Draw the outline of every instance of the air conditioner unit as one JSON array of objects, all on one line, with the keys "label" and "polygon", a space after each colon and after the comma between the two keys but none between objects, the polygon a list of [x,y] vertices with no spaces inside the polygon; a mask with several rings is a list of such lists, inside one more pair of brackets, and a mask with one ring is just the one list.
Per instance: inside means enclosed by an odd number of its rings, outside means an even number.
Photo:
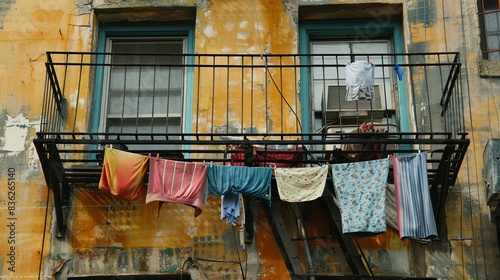
[{"label": "air conditioner unit", "polygon": [[485,147],[483,155],[483,165],[484,163],[483,175],[486,189],[487,201],[488,206],[497,206],[500,201],[500,139],[489,139]]},{"label": "air conditioner unit", "polygon": [[370,101],[365,100],[353,101],[348,101],[345,99],[346,93],[346,85],[327,85],[327,90],[326,110],[330,111],[352,111],[375,110],[383,110],[382,102],[381,87],[380,85],[374,85],[374,100]]}]

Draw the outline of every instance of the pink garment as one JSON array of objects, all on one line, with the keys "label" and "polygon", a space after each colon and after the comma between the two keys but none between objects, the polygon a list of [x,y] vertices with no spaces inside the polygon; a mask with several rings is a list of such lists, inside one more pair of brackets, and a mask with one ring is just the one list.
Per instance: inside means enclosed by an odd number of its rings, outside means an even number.
[{"label": "pink garment", "polygon": [[207,180],[206,182],[207,167],[202,164],[177,161],[163,159],[151,157],[149,169],[149,181],[146,199],[146,203],[154,201],[160,201],[159,208],[163,202],[167,202],[188,205],[195,208],[195,217],[201,214],[203,206],[206,200],[207,194]]}]

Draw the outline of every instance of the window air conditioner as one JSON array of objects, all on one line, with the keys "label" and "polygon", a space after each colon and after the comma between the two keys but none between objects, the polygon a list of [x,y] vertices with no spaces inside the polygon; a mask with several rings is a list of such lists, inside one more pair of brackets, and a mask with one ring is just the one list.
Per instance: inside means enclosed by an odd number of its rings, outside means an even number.
[{"label": "window air conditioner", "polygon": [[500,139],[489,139],[485,147],[483,158],[484,168],[483,173],[484,181],[486,189],[487,201],[488,205],[495,206],[499,204],[500,200]]},{"label": "window air conditioner", "polygon": [[327,94],[326,111],[357,111],[376,110],[383,110],[382,106],[380,89],[380,85],[374,85],[374,100],[370,102],[370,101],[361,100],[357,102],[353,101],[345,101],[346,89],[346,85],[327,85]]}]

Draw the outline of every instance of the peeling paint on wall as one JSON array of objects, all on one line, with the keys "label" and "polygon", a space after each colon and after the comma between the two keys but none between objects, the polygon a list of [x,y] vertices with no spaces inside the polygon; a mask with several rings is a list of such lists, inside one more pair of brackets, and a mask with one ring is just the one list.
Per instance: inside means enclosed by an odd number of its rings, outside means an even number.
[{"label": "peeling paint on wall", "polygon": [[0,30],[3,29],[6,14],[8,13],[11,8],[11,6],[17,1],[15,0],[4,0],[0,2]]},{"label": "peeling paint on wall", "polygon": [[1,135],[0,140],[3,145],[0,149],[0,153],[11,155],[16,155],[20,152],[26,151],[26,147],[30,145],[28,136],[29,128],[34,127],[40,123],[32,122],[23,115],[19,113],[17,116],[13,117],[7,115],[7,119],[5,125],[5,129],[2,137]]}]

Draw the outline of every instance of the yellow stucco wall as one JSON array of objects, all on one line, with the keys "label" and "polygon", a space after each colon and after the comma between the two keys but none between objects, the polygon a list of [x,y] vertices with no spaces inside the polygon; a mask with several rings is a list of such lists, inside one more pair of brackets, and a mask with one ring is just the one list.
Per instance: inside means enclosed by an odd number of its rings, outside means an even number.
[{"label": "yellow stucco wall", "polygon": [[[91,51],[98,26],[91,8],[103,9],[116,7],[169,6],[197,7],[195,30],[195,52],[200,53],[234,54],[239,53],[297,53],[298,43],[297,20],[298,5],[314,5],[360,3],[403,3],[404,47],[409,52],[459,51],[462,63],[462,89],[465,99],[466,124],[471,144],[466,160],[463,164],[457,185],[449,192],[447,212],[447,236],[430,246],[403,241],[392,231],[378,238],[360,239],[362,245],[372,257],[376,271],[400,271],[450,279],[496,279],[500,277],[498,251],[495,229],[489,220],[482,177],[482,151],[488,138],[499,137],[500,131],[497,112],[500,106],[497,93],[500,83],[496,78],[479,78],[480,49],[475,0],[457,1],[451,0],[367,1],[324,1],[314,0],[292,1],[266,0],[244,1],[229,0],[195,1],[133,1],[124,4],[117,1],[56,1],[0,0],[0,98],[3,102],[0,114],[0,175],[2,182],[0,189],[0,220],[3,228],[0,232],[0,276],[6,279],[15,278],[38,279],[41,255],[43,250],[42,276],[49,278],[57,271],[82,275],[125,273],[178,273],[185,259],[196,251],[198,256],[216,259],[233,259],[250,257],[252,273],[260,279],[286,279],[288,274],[266,221],[257,206],[257,229],[255,243],[237,251],[231,227],[218,219],[220,198],[210,198],[201,217],[194,218],[190,207],[164,204],[158,217],[156,204],[144,205],[144,195],[135,202],[121,201],[97,190],[81,190],[76,192],[72,208],[70,232],[65,239],[59,240],[54,237],[55,228],[52,213],[52,199],[47,200],[47,189],[32,142],[38,128],[45,78],[45,52],[50,50],[71,51]],[[199,262],[200,279],[212,279],[221,275],[239,276],[239,267],[233,264],[212,264]],[[78,92],[76,83],[67,85],[72,93],[69,100],[70,114],[76,110],[91,111],[88,92],[83,89]],[[326,245],[319,242],[311,245],[327,268],[338,271],[346,270],[334,251],[319,250]],[[226,104],[224,87],[214,108],[206,107],[208,121],[211,110],[225,114]],[[280,115],[271,115],[268,119],[262,118],[254,125],[261,130],[270,119],[276,124],[281,124]],[[295,131],[295,116],[287,116],[282,126],[273,128]],[[294,85],[286,85],[282,93],[294,104]],[[238,124],[243,117],[243,127],[250,126],[240,112],[234,111],[231,116]],[[85,131],[88,120],[82,117],[78,119],[77,131]],[[203,123],[206,130],[225,123],[223,115],[216,118],[222,123]],[[270,107],[280,102],[280,95],[271,91]],[[320,233],[323,229],[319,218],[310,222]],[[254,115],[260,115],[263,105],[254,106]],[[213,88],[207,80],[200,88]],[[231,85],[238,89],[242,86],[236,80]],[[199,104],[212,104],[212,100],[204,99]],[[263,79],[265,73],[255,75],[257,81]]]},{"label": "yellow stucco wall", "polygon": [[[0,245],[0,274],[2,278],[9,279],[17,278],[34,279],[38,277],[43,237],[45,236],[44,256],[50,252],[51,234],[50,213],[48,219],[49,223],[44,231],[47,196],[47,190],[34,147],[31,143],[39,124],[45,76],[44,71],[45,52],[49,49],[65,49],[68,42],[68,34],[75,35],[69,24],[71,16],[74,12],[74,3],[51,1],[45,3],[25,1],[1,1],[0,6],[1,23],[0,34],[0,94],[2,102],[1,121],[2,125],[0,146],[2,151],[0,158],[2,185],[0,189],[0,217],[3,225],[0,231],[2,241]],[[15,188],[8,189],[9,169],[16,172],[12,176]],[[15,206],[15,211],[11,212],[8,207]],[[49,201],[49,210],[52,205]],[[6,226],[15,223],[10,227]]]}]

